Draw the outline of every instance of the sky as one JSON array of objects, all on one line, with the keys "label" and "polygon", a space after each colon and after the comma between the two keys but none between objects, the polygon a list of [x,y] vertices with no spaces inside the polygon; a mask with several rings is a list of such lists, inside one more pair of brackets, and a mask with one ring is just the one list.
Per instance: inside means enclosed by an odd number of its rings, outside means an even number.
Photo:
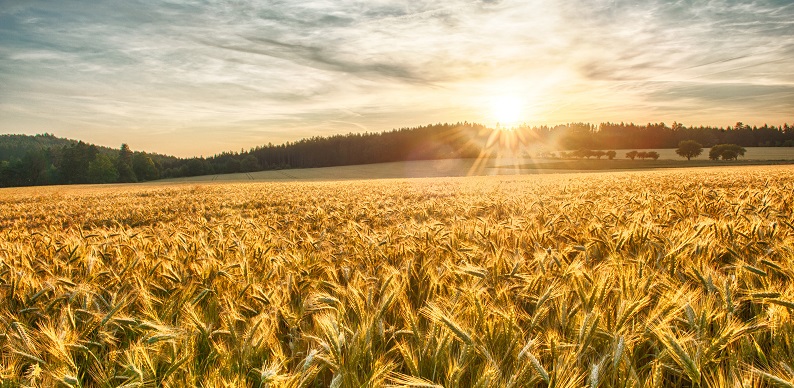
[{"label": "sky", "polygon": [[127,142],[132,149],[186,157],[221,153],[315,136],[382,131],[441,122],[476,122],[491,126],[553,125],[571,122],[656,122],[727,126],[740,121],[750,125],[794,123],[794,0],[734,1],[508,0],[372,1],[244,1],[82,1],[0,0],[0,133],[47,133],[113,147]]}]

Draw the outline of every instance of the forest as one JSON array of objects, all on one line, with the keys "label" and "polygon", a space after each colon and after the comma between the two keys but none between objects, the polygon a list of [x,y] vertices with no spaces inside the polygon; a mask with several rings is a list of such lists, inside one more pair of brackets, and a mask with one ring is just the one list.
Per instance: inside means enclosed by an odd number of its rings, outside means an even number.
[{"label": "forest", "polygon": [[276,145],[270,143],[238,152],[225,152],[209,157],[180,158],[132,150],[126,143],[115,149],[57,137],[47,133],[33,136],[21,135],[0,135],[0,187],[65,184],[140,182],[168,178],[279,169],[324,167],[415,160],[455,158],[471,158],[495,153],[505,146],[519,152],[529,146],[551,150],[598,150],[675,148],[682,140],[694,140],[706,147],[721,144],[736,144],[743,147],[794,147],[794,125],[752,127],[741,122],[725,127],[702,126],[690,127],[675,122],[669,126],[664,123],[635,124],[631,123],[575,123],[553,126],[522,126],[510,129],[493,129],[477,123],[460,122],[427,125],[375,133],[354,133],[324,137],[318,136]]}]

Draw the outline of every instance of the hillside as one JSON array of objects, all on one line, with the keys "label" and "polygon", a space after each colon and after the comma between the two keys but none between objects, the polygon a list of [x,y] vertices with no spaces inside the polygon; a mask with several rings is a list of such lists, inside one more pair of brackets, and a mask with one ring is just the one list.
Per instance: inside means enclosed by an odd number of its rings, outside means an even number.
[{"label": "hillside", "polygon": [[241,152],[226,152],[207,158],[180,158],[127,150],[123,152],[78,141],[57,138],[50,134],[32,136],[20,135],[7,135],[0,138],[0,143],[10,152],[0,155],[0,187],[63,184],[137,182],[158,179],[197,176],[212,174],[239,173],[294,168],[325,167],[401,161],[478,157],[491,131],[479,124],[459,123],[455,124],[440,124],[400,129],[379,133],[352,134],[310,138],[278,145],[269,144]]},{"label": "hillside", "polygon": [[0,187],[57,184],[134,182],[158,179],[303,168],[312,168],[443,159],[480,158],[506,154],[543,155],[565,159],[588,158],[596,154],[589,152],[560,152],[557,156],[552,151],[567,150],[585,151],[590,150],[673,149],[683,140],[694,140],[706,148],[721,144],[736,144],[742,147],[794,147],[794,129],[790,125],[753,127],[738,123],[732,127],[687,127],[679,123],[668,126],[662,123],[644,125],[607,123],[596,125],[581,123],[539,127],[491,128],[475,123],[459,122],[395,129],[390,131],[316,136],[282,144],[265,143],[267,139],[247,151],[225,152],[209,157],[180,158],[127,150],[122,153],[118,150],[46,134],[33,136],[21,135],[0,135]]},{"label": "hillside", "polygon": [[[21,159],[31,151],[43,151],[49,149],[60,149],[67,146],[73,146],[83,141],[79,140],[58,137],[53,134],[47,133],[42,134],[31,135],[15,134],[0,134],[0,161],[9,161],[16,158]],[[118,156],[119,149],[88,143],[84,143],[96,148],[101,153],[110,156]],[[137,152],[144,152],[155,160],[159,161],[174,160],[179,159],[173,156],[139,151]]]},{"label": "hillside", "polygon": [[134,182],[161,178],[160,172],[164,167],[175,164],[180,160],[172,156],[134,152],[125,145],[118,149],[95,145],[76,140],[56,137],[49,133],[34,135],[6,134],[0,136],[0,187],[61,184]]},{"label": "hillside", "polygon": [[70,139],[56,137],[52,134],[46,133],[44,134],[31,135],[13,134],[4,134],[0,135],[0,161],[8,161],[17,158],[22,159],[29,151],[36,151],[45,150],[49,148],[60,148],[75,144],[79,141]]}]

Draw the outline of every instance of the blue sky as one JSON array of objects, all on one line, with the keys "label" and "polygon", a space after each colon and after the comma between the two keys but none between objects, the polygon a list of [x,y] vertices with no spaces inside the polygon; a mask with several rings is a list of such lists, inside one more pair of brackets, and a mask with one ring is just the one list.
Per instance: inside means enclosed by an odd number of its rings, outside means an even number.
[{"label": "blue sky", "polygon": [[601,0],[521,1],[209,1],[0,1],[0,133],[49,133],[115,147],[125,141],[134,149],[186,156],[203,155],[320,135],[381,130],[440,122],[474,121],[494,126],[496,122],[542,124],[617,121],[726,125],[741,121],[752,125],[794,123],[794,1],[623,1]]}]

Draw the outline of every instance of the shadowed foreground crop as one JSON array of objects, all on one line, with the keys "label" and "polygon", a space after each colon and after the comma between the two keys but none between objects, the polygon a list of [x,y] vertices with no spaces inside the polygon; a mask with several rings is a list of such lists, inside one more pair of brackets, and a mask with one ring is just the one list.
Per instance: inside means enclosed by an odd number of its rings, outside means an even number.
[{"label": "shadowed foreground crop", "polygon": [[745,167],[668,171],[541,176],[337,182],[51,188],[4,190],[0,194],[0,385],[83,386],[335,386],[496,387],[555,386],[794,386],[794,347],[794,266],[794,168]]}]

